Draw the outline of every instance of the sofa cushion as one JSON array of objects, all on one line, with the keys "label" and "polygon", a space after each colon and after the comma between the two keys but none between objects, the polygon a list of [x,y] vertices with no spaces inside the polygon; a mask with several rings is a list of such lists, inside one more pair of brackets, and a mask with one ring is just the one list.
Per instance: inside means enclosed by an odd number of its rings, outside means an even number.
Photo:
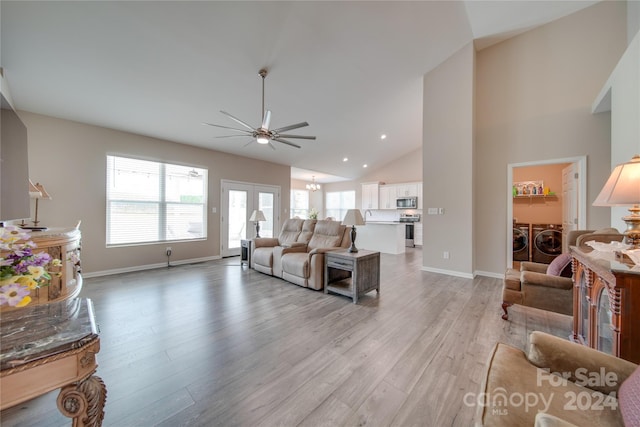
[{"label": "sofa cushion", "polygon": [[335,221],[319,220],[315,225],[315,229],[312,237],[308,245],[310,249],[321,248],[339,247],[341,243],[345,228],[346,227],[339,222]]},{"label": "sofa cushion", "polygon": [[297,242],[308,244],[313,235],[317,220],[308,219],[303,222],[302,226],[301,231],[297,239]]},{"label": "sofa cushion", "polygon": [[305,220],[292,218],[286,220],[283,225],[283,227],[278,237],[279,243],[281,245],[296,242],[301,232],[304,221]]},{"label": "sofa cushion", "polygon": [[309,253],[289,253],[282,257],[282,266],[283,270],[290,274],[300,277],[304,278],[308,278],[309,274]]},{"label": "sofa cushion", "polygon": [[618,398],[622,417],[626,426],[640,426],[640,365],[620,386]]},{"label": "sofa cushion", "polygon": [[549,265],[547,269],[546,274],[554,276],[571,277],[572,275],[572,270],[571,265],[572,257],[569,253],[565,253],[556,257]]}]

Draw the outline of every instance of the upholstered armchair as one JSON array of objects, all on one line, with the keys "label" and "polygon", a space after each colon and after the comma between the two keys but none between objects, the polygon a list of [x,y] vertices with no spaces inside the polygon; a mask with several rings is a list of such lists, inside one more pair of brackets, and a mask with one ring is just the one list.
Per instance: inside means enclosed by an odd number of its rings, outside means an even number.
[{"label": "upholstered armchair", "polygon": [[[521,262],[519,270],[513,269],[507,269],[503,283],[502,301],[503,319],[508,321],[508,307],[514,304],[527,306],[568,315],[573,315],[573,288],[571,264],[571,255],[566,251],[554,259],[550,265],[532,262]],[[566,247],[584,245],[587,241],[609,242],[622,240],[624,236],[614,228],[607,228],[598,231],[590,230],[575,230],[568,233]]]},{"label": "upholstered armchair", "polygon": [[570,341],[537,331],[530,334],[528,353],[500,342],[496,344],[488,359],[484,377],[479,393],[469,393],[464,403],[476,405],[476,426],[496,427],[525,426],[545,427],[610,426],[640,426],[640,370],[636,364]]},{"label": "upholstered armchair", "polygon": [[304,251],[315,227],[315,220],[306,220],[293,218],[285,220],[281,232],[277,238],[257,238],[253,240],[252,251],[252,266],[255,270],[278,277],[282,277],[281,256],[289,251]]}]

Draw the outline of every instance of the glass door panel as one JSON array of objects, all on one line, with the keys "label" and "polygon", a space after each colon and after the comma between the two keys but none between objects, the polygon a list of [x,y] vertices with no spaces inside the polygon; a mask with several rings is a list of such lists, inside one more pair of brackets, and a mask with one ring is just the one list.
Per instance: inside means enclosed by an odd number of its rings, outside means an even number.
[{"label": "glass door panel", "polygon": [[227,214],[228,222],[228,235],[226,247],[229,251],[241,247],[241,240],[246,238],[247,234],[247,227],[248,203],[248,192],[241,190],[229,190],[229,205]]},{"label": "glass door panel", "polygon": [[274,237],[274,210],[275,194],[272,192],[268,192],[258,191],[258,209],[262,211],[266,219],[266,221],[261,222],[260,228],[262,237]]},{"label": "glass door panel", "polygon": [[608,293],[605,289],[601,289],[598,301],[599,301],[597,309],[597,322],[598,340],[597,349],[608,354],[613,354],[613,334],[611,322],[612,320],[612,315],[610,307]]}]

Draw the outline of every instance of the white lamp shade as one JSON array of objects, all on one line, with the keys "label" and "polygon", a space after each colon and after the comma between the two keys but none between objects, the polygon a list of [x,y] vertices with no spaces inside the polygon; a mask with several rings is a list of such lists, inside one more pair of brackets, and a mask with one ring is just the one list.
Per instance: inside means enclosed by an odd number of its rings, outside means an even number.
[{"label": "white lamp shade", "polygon": [[640,204],[640,156],[636,155],[628,162],[616,166],[592,206],[626,206]]},{"label": "white lamp shade", "polygon": [[249,220],[253,222],[260,221],[266,221],[266,219],[263,212],[260,210],[254,210]]},{"label": "white lamp shade", "polygon": [[361,214],[360,210],[356,209],[349,209],[346,214],[342,222],[343,225],[350,225],[348,226],[357,225],[365,225],[365,222]]}]

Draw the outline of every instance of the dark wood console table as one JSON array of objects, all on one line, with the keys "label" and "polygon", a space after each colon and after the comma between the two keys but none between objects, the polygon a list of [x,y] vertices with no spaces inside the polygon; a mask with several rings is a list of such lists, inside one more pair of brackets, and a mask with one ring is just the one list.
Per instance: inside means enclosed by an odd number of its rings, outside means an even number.
[{"label": "dark wood console table", "polygon": [[57,402],[58,407],[62,414],[73,419],[73,426],[101,426],[104,415],[104,407],[106,399],[106,387],[100,378],[94,375],[97,369],[96,356],[100,348],[100,341],[94,319],[91,300],[78,298],[42,305],[27,306],[19,310],[2,313],[0,328],[0,410],[11,407],[61,387]]},{"label": "dark wood console table", "polygon": [[570,248],[573,259],[574,296],[573,301],[573,332],[572,339],[590,347],[636,363],[640,363],[640,266],[636,266],[629,260],[619,260],[614,253],[597,252],[587,246]]}]

